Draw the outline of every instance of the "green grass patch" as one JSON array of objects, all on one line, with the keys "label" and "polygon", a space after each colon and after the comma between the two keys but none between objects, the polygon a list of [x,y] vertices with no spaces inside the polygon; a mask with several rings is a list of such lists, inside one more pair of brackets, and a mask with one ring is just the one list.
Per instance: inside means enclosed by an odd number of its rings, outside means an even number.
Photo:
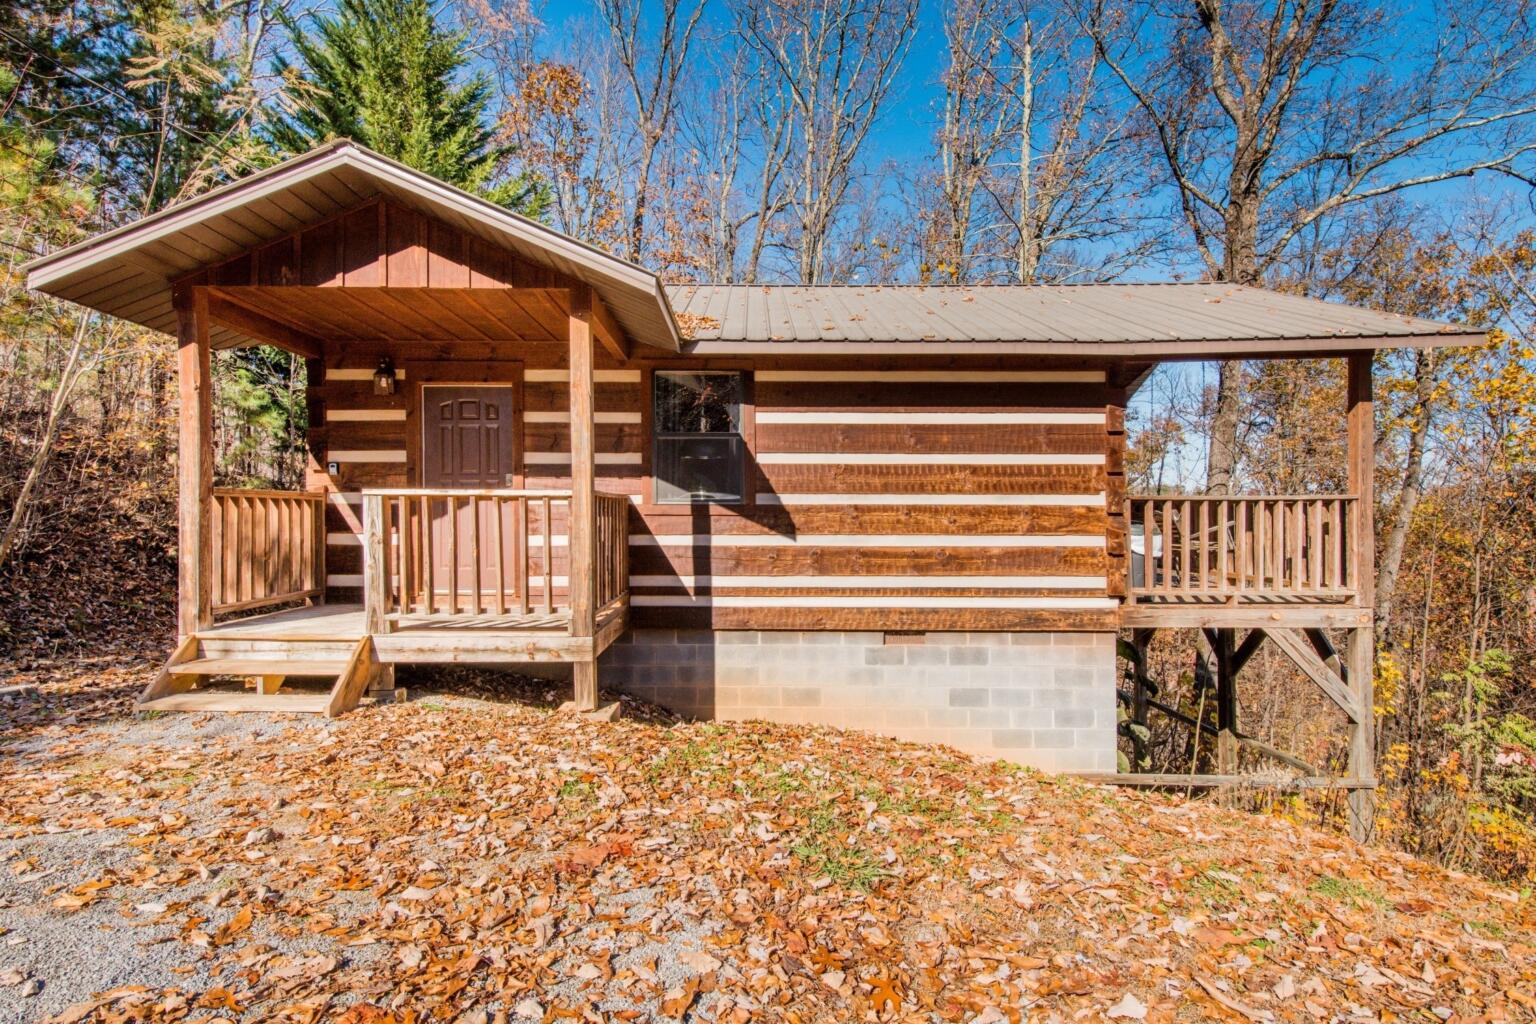
[{"label": "green grass patch", "polygon": [[863,892],[871,891],[887,873],[879,860],[872,852],[845,838],[852,830],[830,802],[812,810],[807,827],[791,848],[792,853],[818,876],[826,876],[836,883]]},{"label": "green grass patch", "polygon": [[1384,908],[1390,906],[1390,901],[1364,883],[1351,879],[1346,879],[1324,874],[1311,884],[1310,891],[1317,896],[1362,907],[1369,906]]},{"label": "green grass patch", "polygon": [[1222,877],[1212,870],[1208,870],[1188,881],[1186,888],[1189,893],[1211,908],[1228,908],[1242,901],[1242,887],[1228,878]]}]

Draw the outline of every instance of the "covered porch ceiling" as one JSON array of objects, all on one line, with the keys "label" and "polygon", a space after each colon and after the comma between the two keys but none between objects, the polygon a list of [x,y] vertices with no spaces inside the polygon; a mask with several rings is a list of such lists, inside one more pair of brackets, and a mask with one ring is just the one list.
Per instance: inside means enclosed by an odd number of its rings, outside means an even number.
[{"label": "covered porch ceiling", "polygon": [[[567,344],[570,317],[575,310],[571,289],[548,287],[478,289],[422,288],[272,287],[246,286],[207,286],[210,321],[224,328],[213,348],[235,347],[248,339],[278,345],[310,356],[330,343],[369,340],[440,342],[510,341]],[[610,331],[605,347],[612,348],[623,343]]]}]

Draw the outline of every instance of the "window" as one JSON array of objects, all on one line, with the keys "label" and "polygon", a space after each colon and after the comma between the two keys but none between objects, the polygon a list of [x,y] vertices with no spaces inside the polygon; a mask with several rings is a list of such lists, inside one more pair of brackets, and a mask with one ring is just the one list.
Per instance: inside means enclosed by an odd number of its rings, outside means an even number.
[{"label": "window", "polygon": [[716,372],[700,373],[659,371],[654,374],[653,405],[655,499],[658,503],[737,502],[743,501],[743,442],[741,434],[743,374]]}]

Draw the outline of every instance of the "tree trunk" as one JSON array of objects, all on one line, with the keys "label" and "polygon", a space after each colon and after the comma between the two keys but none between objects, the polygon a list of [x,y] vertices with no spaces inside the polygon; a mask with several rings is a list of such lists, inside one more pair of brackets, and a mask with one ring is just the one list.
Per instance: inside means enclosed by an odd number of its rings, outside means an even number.
[{"label": "tree trunk", "polygon": [[4,568],[16,546],[31,506],[33,495],[48,468],[63,416],[68,407],[70,397],[79,379],[84,358],[84,346],[89,320],[87,316],[80,316],[69,352],[50,402],[48,416],[26,476],[14,500],[11,515],[0,538],[0,569]]},{"label": "tree trunk", "polygon": [[[1238,434],[1243,396],[1244,367],[1240,360],[1223,361],[1219,366],[1216,403],[1211,422],[1207,462],[1207,492],[1213,494],[1232,494],[1237,470]],[[1257,284],[1257,218],[1259,205],[1257,196],[1240,195],[1235,191],[1225,213],[1224,255],[1221,279],[1235,284],[1252,285]],[[1247,176],[1234,170],[1233,182],[1241,181]]]},{"label": "tree trunk", "polygon": [[1394,512],[1393,523],[1384,540],[1378,572],[1376,602],[1378,620],[1389,643],[1394,633],[1392,615],[1395,593],[1407,541],[1417,506],[1423,496],[1423,467],[1427,437],[1432,422],[1435,360],[1433,349],[1418,349],[1415,354],[1415,409],[1409,429],[1409,442],[1402,483]]},{"label": "tree trunk", "polygon": [[1034,107],[1033,57],[1033,27],[1026,22],[1021,63],[1021,83],[1019,196],[1017,215],[1019,233],[1016,257],[1016,272],[1018,284],[1033,284],[1038,268],[1038,251],[1035,228],[1032,138]]}]

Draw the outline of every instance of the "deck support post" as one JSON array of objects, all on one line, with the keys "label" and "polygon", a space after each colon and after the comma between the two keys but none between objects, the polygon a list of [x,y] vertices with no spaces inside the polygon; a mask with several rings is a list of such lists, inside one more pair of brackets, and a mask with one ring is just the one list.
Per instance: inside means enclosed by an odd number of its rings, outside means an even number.
[{"label": "deck support post", "polygon": [[[1372,392],[1372,352],[1352,352],[1348,358],[1347,460],[1349,488],[1355,495],[1351,558],[1357,604],[1374,610],[1374,408]],[[1351,724],[1349,751],[1349,778],[1375,781],[1374,657],[1375,637],[1374,624],[1349,630],[1346,655],[1347,681],[1361,714],[1360,721]],[[1374,831],[1376,804],[1373,788],[1352,788],[1348,796],[1351,835],[1359,841],[1369,841]]]},{"label": "deck support post", "polygon": [[[594,367],[591,289],[584,286],[571,289],[571,310],[569,316],[569,402],[570,410],[571,494],[568,524],[570,636],[591,638],[595,632],[596,551],[595,544]],[[576,711],[589,712],[597,709],[598,689],[596,654],[588,660],[573,662],[573,697]]]},{"label": "deck support post", "polygon": [[1131,704],[1131,722],[1134,727],[1131,731],[1131,741],[1133,756],[1132,770],[1140,772],[1148,763],[1148,741],[1145,737],[1149,728],[1149,709],[1152,698],[1158,692],[1158,688],[1147,672],[1147,663],[1149,648],[1156,631],[1152,629],[1133,629],[1131,643],[1136,656],[1133,662],[1133,694]]},{"label": "deck support post", "polygon": [[1219,628],[1205,631],[1212,650],[1215,663],[1217,717],[1218,721],[1217,752],[1218,771],[1223,774],[1235,773],[1237,769],[1239,745],[1238,720],[1238,704],[1236,684],[1237,671],[1235,666],[1233,629]]},{"label": "deck support post", "polygon": [[211,508],[213,493],[212,412],[213,405],[207,293],[202,288],[178,289],[173,297],[178,322],[179,442],[178,475],[178,635],[184,639],[212,625],[212,545]]}]

